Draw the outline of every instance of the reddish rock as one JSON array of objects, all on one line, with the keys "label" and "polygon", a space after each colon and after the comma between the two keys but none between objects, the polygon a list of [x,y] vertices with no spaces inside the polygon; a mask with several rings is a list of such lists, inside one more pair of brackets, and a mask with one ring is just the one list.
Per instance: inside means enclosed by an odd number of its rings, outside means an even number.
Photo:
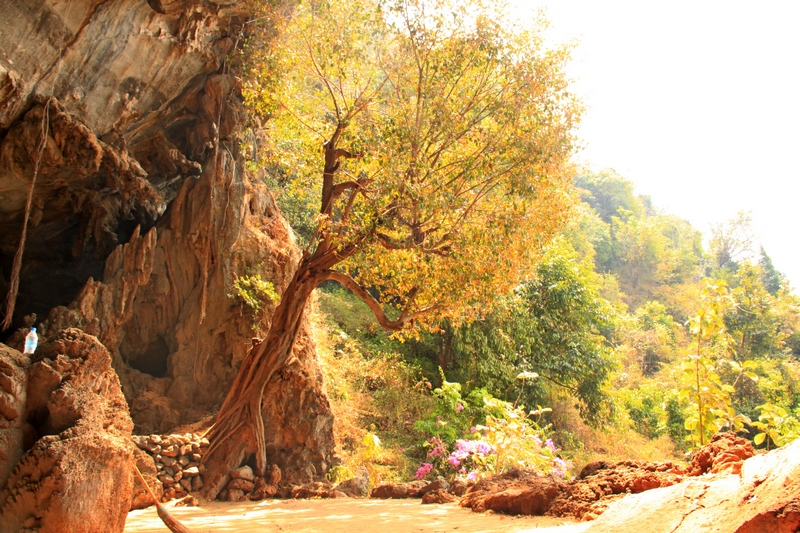
[{"label": "reddish rock", "polygon": [[442,490],[447,491],[450,487],[450,483],[443,479],[438,479],[429,483],[420,489],[417,496],[423,496],[429,492],[433,491]]},{"label": "reddish rock", "polygon": [[381,485],[373,489],[370,495],[372,498],[387,499],[401,499],[418,497],[421,489],[429,483],[422,481],[415,481],[409,483],[387,484]]},{"label": "reddish rock", "polygon": [[335,489],[331,483],[327,482],[315,482],[300,486],[291,488],[291,498],[295,499],[328,498],[343,498],[348,496],[344,493]]},{"label": "reddish rock", "polygon": [[17,351],[0,344],[0,490],[5,487],[7,480],[15,466],[24,453],[26,436],[29,440],[33,438],[34,429],[27,421],[26,413],[28,368],[31,362],[28,356]]},{"label": "reddish rock", "polygon": [[460,497],[464,495],[467,491],[474,483],[465,481],[463,480],[457,479],[453,481],[448,491],[452,494]]},{"label": "reddish rock", "polygon": [[[163,486],[157,475],[157,470],[152,457],[143,450],[135,447],[134,452],[135,461],[137,467],[146,481],[150,489],[159,501],[163,493]],[[155,504],[150,494],[147,489],[142,483],[138,476],[134,476],[134,485],[132,493],[130,509],[132,510],[145,508]]]},{"label": "reddish rock", "polygon": [[19,460],[0,495],[0,531],[34,530],[40,533],[61,533],[122,532],[130,505],[133,488],[134,445],[131,439],[132,424],[116,373],[111,369],[111,357],[97,339],[78,330],[67,330],[37,350],[37,361],[28,368],[28,418],[42,436]]},{"label": "reddish rock", "polygon": [[269,498],[273,498],[277,493],[277,489],[274,485],[266,484],[262,484],[264,485],[258,486],[252,491],[248,497],[249,499],[254,501],[258,501]]},{"label": "reddish rock", "polygon": [[357,475],[350,479],[343,481],[336,486],[336,490],[340,491],[351,497],[360,498],[367,496],[369,489],[369,477],[367,472],[364,470]]},{"label": "reddish rock", "polygon": [[254,483],[245,479],[233,479],[225,486],[229,490],[240,490],[246,493],[251,492],[254,488]]},{"label": "reddish rock", "polygon": [[223,495],[221,499],[225,501],[234,502],[239,502],[243,501],[247,498],[245,494],[242,490],[235,489],[231,490],[226,490],[221,493]]},{"label": "reddish rock", "polygon": [[537,474],[516,469],[501,474],[478,482],[461,498],[460,506],[469,507],[475,512],[482,512],[489,510],[511,514],[543,515],[547,511],[560,492],[564,483],[552,477],[544,477]]},{"label": "reddish rock", "polygon": [[572,517],[583,520],[589,520],[598,517],[614,501],[622,495],[629,493],[638,493],[657,488],[670,486],[680,482],[685,476],[685,468],[672,462],[652,463],[636,461],[624,461],[615,463],[606,461],[598,461],[586,465],[576,479],[565,484],[561,492],[552,504],[547,514],[551,516]]},{"label": "reddish rock", "polygon": [[743,461],[755,455],[755,451],[751,443],[747,440],[737,436],[733,433],[721,433],[713,436],[710,443],[699,450],[692,458],[689,470],[691,476],[697,476],[708,472],[715,473],[723,472],[740,473]]},{"label": "reddish rock", "polygon": [[[68,304],[51,309],[40,329],[40,343],[72,326],[96,336],[110,353],[138,433],[165,432],[200,419],[223,401],[249,348],[255,324],[260,333],[267,329],[275,302],[266,302],[258,313],[228,298],[234,278],[251,271],[274,283],[279,294],[287,285],[301,252],[261,177],[248,172],[237,145],[242,118],[234,75],[219,70],[252,5],[246,2],[178,2],[168,17],[155,16],[140,0],[121,0],[98,7],[98,0],[42,1],[32,10],[27,0],[6,0],[2,6],[12,15],[0,17],[0,54],[5,60],[0,69],[0,176],[3,186],[0,244],[3,271],[7,273],[16,248],[34,159],[43,123],[48,125],[27,237],[14,326],[20,327],[24,316],[47,305]],[[269,456],[284,470],[285,480],[301,482],[322,477],[333,460],[333,417],[324,392],[309,326],[304,323],[292,364],[268,385],[262,402]],[[178,458],[188,452],[184,444],[157,451]],[[36,86],[52,88],[49,105],[33,92]],[[20,441],[17,428],[0,434],[0,441]],[[24,333],[8,341],[21,348]],[[216,149],[221,141],[230,149]]]},{"label": "reddish rock", "polygon": [[238,479],[245,480],[251,482],[256,478],[250,466],[245,465],[236,469],[231,471],[230,474],[231,479]]},{"label": "reddish rock", "polygon": [[[624,496],[609,506],[607,511],[586,529],[586,533],[693,533],[709,531],[740,533],[794,533],[800,530],[800,441],[796,441],[767,454],[753,456],[744,461],[739,474],[725,472],[707,476],[687,478],[679,484]],[[724,438],[738,445],[735,440]]]},{"label": "reddish rock", "polygon": [[200,502],[193,496],[189,495],[184,498],[174,503],[175,507],[182,507],[187,506],[200,507]]},{"label": "reddish rock", "polygon": [[426,492],[422,497],[422,504],[436,504],[449,503],[457,500],[458,498],[446,490],[442,489],[437,489]]}]

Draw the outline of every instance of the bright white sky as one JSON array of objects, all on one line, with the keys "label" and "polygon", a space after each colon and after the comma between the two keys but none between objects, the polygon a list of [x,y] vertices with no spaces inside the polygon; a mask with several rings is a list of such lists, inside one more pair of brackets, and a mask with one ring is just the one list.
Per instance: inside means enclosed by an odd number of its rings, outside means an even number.
[{"label": "bright white sky", "polygon": [[575,80],[574,88],[588,107],[580,133],[586,147],[579,157],[593,170],[610,167],[635,184],[638,193],[651,195],[655,207],[688,220],[707,235],[711,225],[729,220],[742,210],[751,212],[755,232],[777,269],[787,275],[796,291],[800,286],[800,244],[797,239],[800,214],[800,62],[800,0],[723,1],[577,0],[510,0],[524,9],[544,6],[552,26],[551,35],[561,43],[574,38],[579,43],[569,72]]}]

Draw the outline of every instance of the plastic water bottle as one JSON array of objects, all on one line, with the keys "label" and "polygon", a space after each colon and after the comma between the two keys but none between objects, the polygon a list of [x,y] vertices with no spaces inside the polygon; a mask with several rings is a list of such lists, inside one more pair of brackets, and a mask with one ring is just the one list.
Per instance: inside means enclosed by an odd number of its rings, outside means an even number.
[{"label": "plastic water bottle", "polygon": [[25,340],[24,353],[27,354],[32,354],[35,352],[38,342],[38,336],[36,332],[36,328],[34,326],[27,335]]}]

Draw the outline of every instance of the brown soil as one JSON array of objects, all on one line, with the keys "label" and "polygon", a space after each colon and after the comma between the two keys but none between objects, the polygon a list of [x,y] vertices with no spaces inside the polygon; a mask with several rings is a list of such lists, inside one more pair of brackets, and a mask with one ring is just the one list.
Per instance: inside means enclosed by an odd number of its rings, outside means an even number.
[{"label": "brown soil", "polygon": [[[580,533],[588,527],[589,523],[579,524],[571,520],[548,517],[512,516],[490,513],[475,513],[454,503],[423,505],[419,499],[407,500],[342,499],[331,500],[268,500],[260,502],[229,503],[225,502],[203,502],[200,507],[183,507],[167,506],[170,513],[195,533],[217,533],[223,531],[249,532],[324,533],[433,533],[449,531],[479,533],[505,532]],[[167,529],[157,516],[155,508],[129,512],[124,533],[166,533]]]}]

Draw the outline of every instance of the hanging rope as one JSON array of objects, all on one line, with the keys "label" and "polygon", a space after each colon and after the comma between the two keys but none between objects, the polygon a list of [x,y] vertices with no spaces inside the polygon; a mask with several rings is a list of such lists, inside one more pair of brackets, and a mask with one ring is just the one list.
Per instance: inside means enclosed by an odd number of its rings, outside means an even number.
[{"label": "hanging rope", "polygon": [[13,262],[9,289],[6,297],[4,319],[0,330],[7,330],[11,325],[19,288],[19,279],[25,245],[28,223],[32,206],[32,202],[35,185],[38,176],[41,160],[48,135],[49,127],[49,111],[52,97],[49,97],[43,111],[40,140],[34,161],[33,176],[28,189],[23,219],[23,223],[20,240]]}]

